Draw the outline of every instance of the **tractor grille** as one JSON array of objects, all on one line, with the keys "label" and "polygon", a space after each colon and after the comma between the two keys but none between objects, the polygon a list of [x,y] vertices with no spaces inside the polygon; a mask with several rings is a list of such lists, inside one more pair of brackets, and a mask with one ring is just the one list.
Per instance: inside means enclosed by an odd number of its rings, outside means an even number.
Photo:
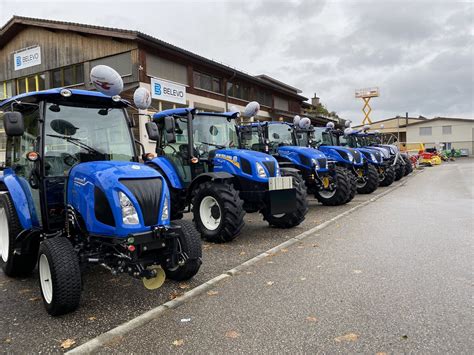
[{"label": "tractor grille", "polygon": [[121,179],[120,182],[128,188],[138,201],[144,220],[145,226],[152,226],[157,224],[159,215],[160,203],[162,191],[162,182],[161,178],[154,178],[150,179]]},{"label": "tractor grille", "polygon": [[362,157],[359,151],[355,150],[356,149],[352,149],[350,150],[352,154],[354,157],[355,164],[356,163],[361,163],[362,159]]},{"label": "tractor grille", "polygon": [[102,190],[95,186],[94,193],[94,210],[95,216],[98,221],[107,225],[114,226],[115,228],[115,222],[114,218],[113,213],[108,200],[105,194]]},{"label": "tractor grille", "polygon": [[269,174],[269,177],[275,177],[275,170],[276,170],[275,166],[275,162],[271,161],[264,161],[263,163],[267,170]]},{"label": "tractor grille", "polygon": [[299,157],[302,164],[303,165],[307,167],[311,167],[312,165],[311,159],[306,156],[302,154],[300,154]]},{"label": "tractor grille", "polygon": [[326,169],[327,167],[327,159],[325,158],[319,158],[321,159],[317,159],[319,165],[321,169]]}]

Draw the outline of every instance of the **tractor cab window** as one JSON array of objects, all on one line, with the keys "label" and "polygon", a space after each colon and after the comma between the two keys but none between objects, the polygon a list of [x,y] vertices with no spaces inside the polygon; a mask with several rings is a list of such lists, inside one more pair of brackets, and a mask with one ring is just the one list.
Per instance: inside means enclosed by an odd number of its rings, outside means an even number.
[{"label": "tractor cab window", "polygon": [[299,130],[295,131],[296,142],[298,146],[303,147],[309,147],[310,145],[310,139],[312,139],[312,132],[308,131],[297,131]]},{"label": "tractor cab window", "polygon": [[339,145],[342,146],[350,146],[349,141],[349,137],[348,137],[344,135],[340,135],[339,138]]},{"label": "tractor cab window", "polygon": [[335,145],[333,142],[333,138],[331,133],[327,131],[328,130],[324,127],[316,127],[314,133],[314,137],[313,142],[316,146],[323,145]]},{"label": "tractor cab window", "polygon": [[59,105],[52,103],[48,103],[46,108],[45,121],[45,139],[44,154],[45,176],[66,176],[73,165],[81,162],[111,160],[128,161],[134,161],[133,144],[126,119],[123,110],[118,108],[82,107]]},{"label": "tractor cab window", "polygon": [[268,124],[268,137],[271,146],[284,146],[293,145],[292,127],[286,124]]},{"label": "tractor cab window", "polygon": [[194,117],[193,124],[193,134],[194,144],[200,158],[206,159],[213,155],[217,149],[237,149],[238,141],[235,124],[235,119],[230,119],[224,116],[204,115],[199,114]]},{"label": "tractor cab window", "polygon": [[258,151],[264,151],[264,145],[258,131],[258,126],[245,126],[240,129],[240,133],[241,145],[243,149],[253,150]]}]

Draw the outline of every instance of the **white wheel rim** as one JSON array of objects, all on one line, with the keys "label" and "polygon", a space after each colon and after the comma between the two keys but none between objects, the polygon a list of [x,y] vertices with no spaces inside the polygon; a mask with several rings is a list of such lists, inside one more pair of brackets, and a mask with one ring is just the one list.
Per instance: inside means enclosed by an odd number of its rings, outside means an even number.
[{"label": "white wheel rim", "polygon": [[4,208],[0,208],[0,254],[3,261],[3,262],[7,262],[8,260],[9,246],[9,234],[8,223],[6,213]]},{"label": "white wheel rim", "polygon": [[327,199],[332,198],[335,194],[336,193],[336,189],[335,189],[331,191],[327,190],[323,190],[319,191],[319,195],[323,198]]},{"label": "white wheel rim", "polygon": [[[217,201],[214,197],[210,196],[206,196],[201,201],[199,210],[202,223],[206,229],[211,230],[216,230],[219,226],[221,222],[222,211]],[[219,210],[219,217],[215,219],[212,215],[212,208],[216,205]]]},{"label": "white wheel rim", "polygon": [[41,254],[39,262],[39,273],[41,289],[44,298],[47,303],[50,304],[52,300],[53,296],[53,290],[51,274],[49,262],[45,254]]}]

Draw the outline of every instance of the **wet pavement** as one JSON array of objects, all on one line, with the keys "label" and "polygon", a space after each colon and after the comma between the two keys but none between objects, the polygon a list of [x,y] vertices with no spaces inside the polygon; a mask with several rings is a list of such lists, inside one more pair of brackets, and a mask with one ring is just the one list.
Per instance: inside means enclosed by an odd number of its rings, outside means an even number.
[{"label": "wet pavement", "polygon": [[[463,290],[469,282],[472,265],[463,257],[472,250],[462,231],[472,221],[452,216],[456,210],[460,217],[472,210],[472,175],[461,178],[459,172],[472,172],[472,159],[425,170],[422,174],[400,181],[406,185],[349,215],[346,221],[340,221],[303,241],[302,245],[289,248],[288,252],[277,255],[244,273],[218,286],[216,295],[204,295],[164,315],[139,331],[102,350],[120,352],[167,352],[171,350],[190,352],[288,351],[343,350],[365,351],[369,349],[356,347],[369,342],[371,338],[386,339],[377,335],[378,327],[369,332],[366,323],[373,320],[374,326],[386,324],[387,330],[397,326],[397,318],[388,323],[391,313],[408,318],[407,309],[418,307],[424,299],[451,289],[452,302],[446,304],[454,315],[462,311],[469,317],[470,299]],[[337,207],[324,207],[312,199],[306,221],[298,227],[290,230],[270,229],[258,214],[248,214],[242,235],[232,243],[219,245],[204,243],[203,264],[200,272],[192,281],[184,283],[167,282],[163,288],[155,291],[146,291],[140,282],[125,276],[114,276],[100,268],[90,269],[84,277],[84,290],[80,308],[75,313],[56,318],[48,316],[42,306],[36,275],[24,280],[11,280],[0,273],[0,347],[1,351],[30,352],[61,351],[60,344],[66,339],[72,339],[78,345],[157,306],[275,246],[387,190],[380,187],[373,195],[358,195],[349,205]],[[357,336],[357,341],[342,340],[336,343],[355,347],[343,348],[334,347],[334,338],[352,333]],[[444,227],[456,232],[456,243],[448,243],[453,233],[441,233],[437,226],[446,217],[449,221]],[[397,340],[412,341],[408,327],[393,333]],[[425,315],[418,319],[431,321],[431,306],[445,304],[442,297],[438,303],[427,302]],[[306,322],[317,325],[321,333],[307,333]],[[441,306],[439,323],[442,327],[446,309]],[[392,350],[384,341],[376,351]],[[432,273],[439,273],[443,275],[452,276],[433,280]],[[435,192],[425,185],[434,183],[441,188]],[[417,221],[428,219],[430,230]],[[365,328],[349,327],[353,320]],[[392,293],[404,302],[394,302]],[[423,286],[422,290],[414,292],[417,285]],[[468,329],[460,316],[462,328]],[[367,223],[375,227],[367,231]],[[394,282],[403,278],[406,283]],[[422,263],[414,263],[420,256]],[[456,302],[459,297],[465,305]]]}]

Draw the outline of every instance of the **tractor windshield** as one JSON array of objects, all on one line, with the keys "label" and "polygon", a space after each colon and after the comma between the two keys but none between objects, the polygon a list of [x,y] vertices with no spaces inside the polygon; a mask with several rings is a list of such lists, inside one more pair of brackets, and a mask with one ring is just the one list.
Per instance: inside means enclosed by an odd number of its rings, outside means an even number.
[{"label": "tractor windshield", "polygon": [[240,142],[243,149],[262,151],[264,150],[263,138],[260,133],[257,126],[247,125],[249,126],[244,126],[239,129],[240,137]]},{"label": "tractor windshield", "polygon": [[333,134],[324,127],[315,127],[313,144],[317,146],[322,145],[337,145],[337,137],[333,136]]},{"label": "tractor windshield", "polygon": [[235,119],[222,116],[207,115],[203,114],[197,114],[193,121],[193,137],[194,143],[200,152],[200,155],[207,155],[211,150],[227,148],[228,149],[236,149],[238,142],[235,123]]},{"label": "tractor windshield", "polygon": [[109,160],[130,161],[134,160],[134,152],[133,143],[123,109],[117,108],[99,108],[68,106],[48,103],[45,116],[45,137],[44,152],[46,171],[47,176],[65,176],[72,165],[82,162]]}]

